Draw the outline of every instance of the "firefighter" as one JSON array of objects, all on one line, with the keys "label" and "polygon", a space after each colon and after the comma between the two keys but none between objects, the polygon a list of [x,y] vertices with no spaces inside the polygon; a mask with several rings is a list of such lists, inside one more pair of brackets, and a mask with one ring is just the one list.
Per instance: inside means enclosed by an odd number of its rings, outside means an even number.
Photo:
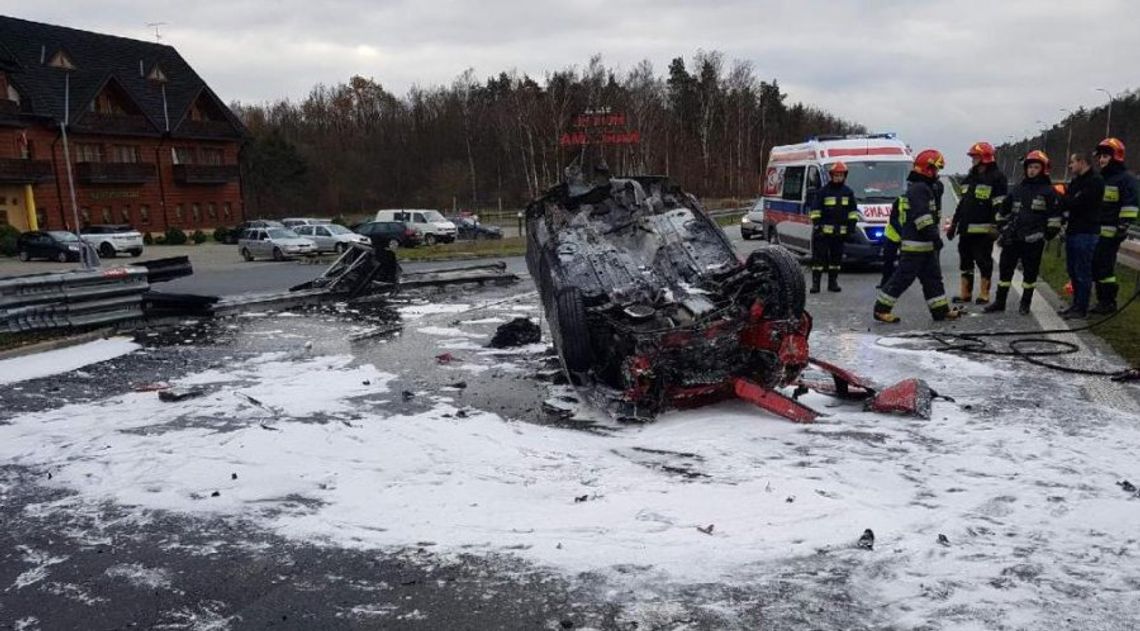
[{"label": "firefighter", "polygon": [[938,174],[944,166],[944,157],[936,150],[928,149],[917,153],[912,171],[908,177],[908,187],[906,193],[895,201],[892,215],[898,215],[900,253],[896,268],[878,296],[873,312],[874,320],[895,324],[901,320],[891,312],[898,299],[916,278],[920,281],[928,307],[934,320],[957,319],[960,315],[959,309],[951,308],[944,290],[938,253],[942,246],[938,223],[939,205],[936,197]]},{"label": "firefighter", "polygon": [[1000,206],[1007,191],[1007,179],[996,164],[995,149],[989,142],[977,142],[966,152],[972,161],[972,167],[962,182],[961,196],[948,230],[947,238],[951,240],[958,236],[958,246],[960,277],[960,293],[951,300],[955,303],[969,303],[974,295],[975,265],[981,277],[977,304],[989,303],[994,264],[993,257],[993,244],[997,237],[995,211]]},{"label": "firefighter", "polygon": [[1075,175],[1067,185],[1062,202],[1065,225],[1065,245],[1067,269],[1073,288],[1073,298],[1070,306],[1058,314],[1067,319],[1078,319],[1087,317],[1092,287],[1092,262],[1100,230],[1099,213],[1104,191],[1104,182],[1100,175],[1093,170],[1088,156],[1077,153],[1070,156],[1070,169]]},{"label": "firefighter", "polygon": [[812,280],[811,293],[820,293],[821,276],[825,270],[828,276],[828,292],[841,292],[838,282],[845,242],[849,233],[853,232],[859,217],[854,193],[845,183],[848,169],[841,160],[828,166],[829,182],[817,191],[813,198],[809,216],[813,228],[812,247]]},{"label": "firefighter", "polygon": [[896,267],[901,239],[901,226],[898,213],[899,205],[894,203],[884,233],[882,254],[883,262],[881,279],[876,288],[881,289],[886,286]]},{"label": "firefighter", "polygon": [[1024,179],[1006,197],[996,214],[996,222],[1000,231],[999,244],[1002,249],[999,261],[999,281],[995,300],[983,309],[987,313],[1004,311],[1014,272],[1020,261],[1023,274],[1022,295],[1018,311],[1023,315],[1029,314],[1046,242],[1056,237],[1060,232],[1062,221],[1060,200],[1049,177],[1051,163],[1046,153],[1039,150],[1033,150],[1023,159]]},{"label": "firefighter", "polygon": [[1117,310],[1116,301],[1118,290],[1115,268],[1116,258],[1120,245],[1127,236],[1130,225],[1136,221],[1138,213],[1138,197],[1136,180],[1124,166],[1125,144],[1117,138],[1107,138],[1096,145],[1095,154],[1104,183],[1104,189],[1099,215],[1099,236],[1093,256],[1093,277],[1096,289],[1096,304],[1089,312],[1097,314],[1110,314]]}]

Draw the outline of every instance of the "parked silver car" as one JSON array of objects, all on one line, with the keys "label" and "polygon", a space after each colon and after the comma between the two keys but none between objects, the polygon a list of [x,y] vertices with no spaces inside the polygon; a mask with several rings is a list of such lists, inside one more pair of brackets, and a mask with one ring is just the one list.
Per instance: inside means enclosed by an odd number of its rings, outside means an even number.
[{"label": "parked silver car", "polygon": [[238,242],[240,253],[245,260],[251,261],[259,257],[269,257],[278,260],[299,256],[309,256],[317,254],[317,246],[312,240],[300,236],[287,228],[255,228],[244,232]]},{"label": "parked silver car", "polygon": [[281,222],[285,227],[293,229],[300,226],[309,225],[315,225],[328,224],[332,222],[332,220],[328,218],[322,218],[303,217],[299,218],[286,218],[281,220]]},{"label": "parked silver car", "polygon": [[369,245],[370,241],[367,237],[356,233],[343,226],[336,224],[321,224],[317,225],[298,225],[291,228],[301,237],[307,238],[316,243],[318,251],[325,252],[330,251],[343,252],[354,243]]}]

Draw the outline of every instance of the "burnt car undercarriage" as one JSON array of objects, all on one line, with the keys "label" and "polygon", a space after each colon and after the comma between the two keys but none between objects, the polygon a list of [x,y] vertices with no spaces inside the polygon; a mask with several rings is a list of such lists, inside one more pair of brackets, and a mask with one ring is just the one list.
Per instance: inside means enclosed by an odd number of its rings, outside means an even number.
[{"label": "burnt car undercarriage", "polygon": [[[648,421],[667,408],[688,408],[737,397],[792,420],[809,422],[820,414],[777,390],[794,385],[797,394],[810,387],[843,398],[866,399],[870,408],[928,415],[932,393],[919,379],[884,390],[833,365],[812,359],[807,346],[813,320],[805,310],[805,283],[797,259],[780,246],[761,247],[741,262],[723,230],[704,212],[696,198],[664,177],[611,178],[603,171],[591,177],[574,171],[566,181],[532,202],[526,210],[527,264],[537,286],[556,348],[568,376],[593,402],[620,420]],[[811,381],[801,377],[810,364],[831,377],[830,382]]]}]

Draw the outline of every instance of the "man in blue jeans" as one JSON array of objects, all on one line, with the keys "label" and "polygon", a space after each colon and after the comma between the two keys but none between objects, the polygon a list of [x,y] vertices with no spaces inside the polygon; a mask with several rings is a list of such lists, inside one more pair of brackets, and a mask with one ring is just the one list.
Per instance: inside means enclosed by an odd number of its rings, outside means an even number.
[{"label": "man in blue jeans", "polygon": [[1079,319],[1087,317],[1092,286],[1092,263],[1100,228],[1099,211],[1104,192],[1104,179],[1092,169],[1088,157],[1074,153],[1069,160],[1069,170],[1075,174],[1072,180],[1068,183],[1063,201],[1064,216],[1066,224],[1066,253],[1067,269],[1073,288],[1073,303],[1059,313],[1064,319]]}]

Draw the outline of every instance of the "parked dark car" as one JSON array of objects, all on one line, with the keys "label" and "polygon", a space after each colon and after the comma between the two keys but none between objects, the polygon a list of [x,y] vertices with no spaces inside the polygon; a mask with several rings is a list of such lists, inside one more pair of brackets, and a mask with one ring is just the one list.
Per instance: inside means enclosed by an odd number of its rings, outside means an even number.
[{"label": "parked dark car", "polygon": [[81,244],[78,237],[73,233],[62,231],[30,231],[22,233],[18,238],[17,243],[18,258],[22,261],[27,261],[38,258],[52,260],[60,262],[75,261],[80,259]]},{"label": "parked dark car", "polygon": [[400,247],[414,247],[421,243],[421,237],[419,233],[407,226],[404,222],[396,221],[371,221],[354,226],[353,230],[359,234],[372,238],[377,237],[385,238],[385,242],[393,240],[397,241]]},{"label": "parked dark car", "polygon": [[462,216],[449,219],[457,226],[457,238],[474,240],[479,239],[500,239],[504,236],[501,228],[497,226],[483,224],[470,217],[465,217]]},{"label": "parked dark car", "polygon": [[237,244],[242,235],[249,229],[264,228],[284,228],[285,226],[281,221],[271,220],[257,219],[259,220],[250,220],[243,222],[235,227],[226,234],[225,243],[233,245]]}]

